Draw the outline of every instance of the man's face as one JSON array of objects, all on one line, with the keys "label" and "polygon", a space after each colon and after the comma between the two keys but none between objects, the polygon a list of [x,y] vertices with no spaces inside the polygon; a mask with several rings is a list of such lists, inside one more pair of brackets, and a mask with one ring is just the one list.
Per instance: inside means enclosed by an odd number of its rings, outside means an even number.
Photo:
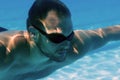
[{"label": "man's face", "polygon": [[[65,36],[66,37],[70,35],[72,31],[71,19],[70,21],[69,18],[61,17],[62,18],[58,17],[58,16],[56,12],[57,11],[52,10],[50,11],[49,11],[45,19],[44,20],[40,20],[44,26],[46,33],[49,34],[55,33],[56,34],[61,34]],[[54,43],[56,42],[51,41],[45,36],[41,34],[40,39],[40,45],[39,45],[41,49],[41,50],[43,53],[45,55],[51,59],[56,61],[60,62],[65,60],[69,50],[70,46],[70,41],[66,40],[63,41],[59,43]],[[52,36],[55,38],[57,37]]]}]

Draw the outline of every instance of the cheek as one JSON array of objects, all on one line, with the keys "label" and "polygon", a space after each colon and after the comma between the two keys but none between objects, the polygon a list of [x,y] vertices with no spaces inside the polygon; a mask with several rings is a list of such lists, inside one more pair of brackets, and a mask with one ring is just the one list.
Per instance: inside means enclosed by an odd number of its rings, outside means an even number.
[{"label": "cheek", "polygon": [[48,41],[46,41],[44,45],[44,47],[46,51],[46,52],[50,53],[54,53],[56,50],[56,45],[55,45]]},{"label": "cheek", "polygon": [[56,49],[56,44],[55,44],[51,42],[45,37],[43,36],[44,37],[40,38],[40,45],[42,49],[43,50],[45,51],[43,52],[50,53],[54,53]]}]

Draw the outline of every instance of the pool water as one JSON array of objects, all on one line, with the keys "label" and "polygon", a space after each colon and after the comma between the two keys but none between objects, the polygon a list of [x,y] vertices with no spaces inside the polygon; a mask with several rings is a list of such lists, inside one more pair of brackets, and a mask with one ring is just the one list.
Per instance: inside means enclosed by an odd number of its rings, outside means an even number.
[{"label": "pool water", "polygon": [[[42,79],[37,79],[40,80],[120,80],[120,41],[113,41],[115,42],[110,42],[106,45],[101,48],[98,49],[90,52],[86,54],[83,58],[77,60],[77,61],[70,65],[68,65],[60,69],[59,69],[47,77]],[[72,19],[75,31],[77,29],[84,29],[82,30],[90,29],[94,29],[102,27],[102,28],[113,25],[118,24],[120,24],[120,0],[81,0],[77,1],[67,0],[60,0],[62,1],[68,6],[70,10],[72,15]],[[34,0],[12,0],[11,2],[7,0],[0,0],[0,6],[1,4],[0,11],[0,26],[4,27],[10,30],[25,30],[26,28],[26,20],[28,11]]]},{"label": "pool water", "polygon": [[38,79],[41,80],[120,80],[120,75],[119,77],[120,73],[120,45],[117,44],[120,44],[120,42],[113,42],[115,43],[110,43],[102,48],[99,49],[91,52],[87,54],[82,58],[73,63],[73,64],[66,66],[65,67],[58,70],[49,76],[43,79]]}]

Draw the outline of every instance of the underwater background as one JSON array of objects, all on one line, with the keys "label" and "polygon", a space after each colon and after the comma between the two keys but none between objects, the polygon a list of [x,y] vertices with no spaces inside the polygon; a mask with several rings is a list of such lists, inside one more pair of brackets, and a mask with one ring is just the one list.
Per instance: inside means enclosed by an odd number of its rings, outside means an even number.
[{"label": "underwater background", "polygon": [[[87,54],[82,58],[70,65],[68,65],[60,69],[59,69],[47,77],[42,79],[37,79],[40,80],[120,80],[120,41],[114,41],[109,43],[103,47],[96,50],[92,51]],[[71,12],[74,30],[79,29],[84,29],[82,30],[91,29],[102,28],[118,24],[120,24],[120,0],[60,0],[63,2],[67,5]],[[1,26],[10,30],[25,30],[26,28],[26,17],[27,19],[29,9],[34,1],[35,0],[0,0],[0,26]]]}]

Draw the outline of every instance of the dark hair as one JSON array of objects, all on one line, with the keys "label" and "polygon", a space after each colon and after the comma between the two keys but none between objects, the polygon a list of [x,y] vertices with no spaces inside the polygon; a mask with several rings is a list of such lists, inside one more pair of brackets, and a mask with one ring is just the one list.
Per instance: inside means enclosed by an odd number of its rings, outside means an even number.
[{"label": "dark hair", "polygon": [[57,12],[58,16],[61,16],[62,15],[66,17],[71,17],[71,14],[69,10],[66,5],[59,0],[36,0],[33,4],[29,11],[27,22],[27,27],[31,26],[29,25],[31,24],[35,23],[34,24],[36,23],[36,19],[38,19],[38,18],[42,20],[43,18],[44,20],[47,15],[48,11],[53,10],[55,10]]}]

